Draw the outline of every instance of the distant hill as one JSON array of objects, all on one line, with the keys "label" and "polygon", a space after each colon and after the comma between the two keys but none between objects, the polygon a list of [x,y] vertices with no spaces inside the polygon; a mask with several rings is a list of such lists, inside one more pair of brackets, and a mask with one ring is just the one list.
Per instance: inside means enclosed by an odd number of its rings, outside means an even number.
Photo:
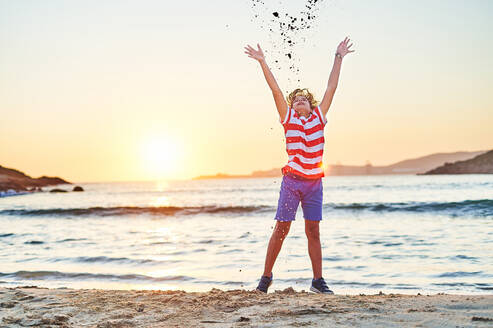
[{"label": "distant hill", "polygon": [[211,179],[218,179],[237,178],[250,178],[253,176],[249,175],[230,175],[228,174],[218,173],[215,175],[206,175],[200,176],[193,178],[194,180]]},{"label": "distant hill", "polygon": [[22,191],[27,191],[39,189],[45,186],[63,184],[69,184],[71,183],[57,177],[50,177],[44,176],[37,178],[33,178],[20,171],[13,169],[0,166],[0,192],[9,190]]},{"label": "distant hill", "polygon": [[[437,153],[416,158],[404,160],[387,166],[373,166],[370,164],[359,166],[353,166],[337,164],[329,164],[325,172],[327,176],[363,175],[377,175],[400,174],[418,174],[426,172],[447,162],[452,162],[466,160],[485,153],[487,151],[480,151],[470,152],[460,151],[462,152],[444,153]],[[206,176],[201,176],[193,179],[235,178],[249,178],[272,177],[281,177],[281,168],[274,168],[270,170],[253,171],[250,175],[235,175],[221,174]]]},{"label": "distant hill", "polygon": [[405,172],[406,170],[415,171],[419,173],[425,172],[431,169],[444,164],[444,163],[470,159],[481,154],[483,154],[487,151],[466,152],[462,151],[463,152],[445,153],[437,153],[413,159],[404,160],[388,166],[386,167],[396,172]]},{"label": "distant hill", "polygon": [[453,163],[446,163],[443,165],[429,171],[424,174],[430,175],[435,174],[493,174],[493,150],[485,153],[477,156],[471,159],[462,161],[457,161]]}]

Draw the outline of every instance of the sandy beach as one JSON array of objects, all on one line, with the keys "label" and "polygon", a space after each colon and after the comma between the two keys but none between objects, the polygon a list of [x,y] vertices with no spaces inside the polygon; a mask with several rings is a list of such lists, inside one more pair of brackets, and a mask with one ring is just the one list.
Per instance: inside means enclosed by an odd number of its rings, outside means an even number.
[{"label": "sandy beach", "polygon": [[424,295],[381,294],[371,295],[323,295],[305,292],[296,292],[292,289],[276,290],[266,294],[250,290],[235,290],[223,291],[215,288],[207,292],[162,291],[158,290],[109,290],[87,289],[51,289],[32,286],[25,286],[14,288],[0,288],[0,322],[2,327],[189,327],[299,327],[303,326],[316,327],[462,327],[482,327],[493,326],[493,295],[450,295],[446,294]]}]

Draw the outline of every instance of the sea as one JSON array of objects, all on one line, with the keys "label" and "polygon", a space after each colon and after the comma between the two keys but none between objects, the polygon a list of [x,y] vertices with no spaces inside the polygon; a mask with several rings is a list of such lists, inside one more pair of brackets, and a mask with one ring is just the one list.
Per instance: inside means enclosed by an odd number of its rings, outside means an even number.
[{"label": "sea", "polygon": [[[223,179],[143,182],[79,183],[85,191],[61,193],[39,192],[0,198],[0,287],[35,286],[54,288],[169,290],[200,292],[212,290],[255,289],[263,270],[267,246],[275,224],[274,220],[282,178]],[[415,294],[493,294],[493,175],[387,175],[383,176],[331,176],[323,178],[323,219],[320,223],[324,278],[334,293],[350,295],[386,293]],[[301,205],[273,269],[274,281],[269,291],[282,290],[291,287],[296,291],[309,290],[313,275],[309,258]],[[59,185],[70,191],[73,186]]]}]

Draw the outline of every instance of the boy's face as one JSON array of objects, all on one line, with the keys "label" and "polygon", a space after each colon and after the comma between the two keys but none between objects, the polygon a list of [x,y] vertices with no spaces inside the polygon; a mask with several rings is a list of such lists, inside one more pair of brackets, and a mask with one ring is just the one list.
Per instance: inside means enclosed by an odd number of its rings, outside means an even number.
[{"label": "boy's face", "polygon": [[306,97],[304,96],[296,96],[294,100],[293,101],[293,108],[297,111],[303,113],[309,113],[311,109],[310,103]]}]

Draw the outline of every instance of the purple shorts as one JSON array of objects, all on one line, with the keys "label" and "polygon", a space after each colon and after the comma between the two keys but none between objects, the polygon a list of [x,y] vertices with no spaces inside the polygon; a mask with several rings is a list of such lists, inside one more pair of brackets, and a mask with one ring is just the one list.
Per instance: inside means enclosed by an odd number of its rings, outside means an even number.
[{"label": "purple shorts", "polygon": [[322,220],[322,210],[323,192],[322,179],[307,179],[294,177],[290,174],[288,174],[283,176],[277,210],[275,220],[282,221],[294,221],[299,203],[301,202],[304,218],[307,220],[318,221]]}]

